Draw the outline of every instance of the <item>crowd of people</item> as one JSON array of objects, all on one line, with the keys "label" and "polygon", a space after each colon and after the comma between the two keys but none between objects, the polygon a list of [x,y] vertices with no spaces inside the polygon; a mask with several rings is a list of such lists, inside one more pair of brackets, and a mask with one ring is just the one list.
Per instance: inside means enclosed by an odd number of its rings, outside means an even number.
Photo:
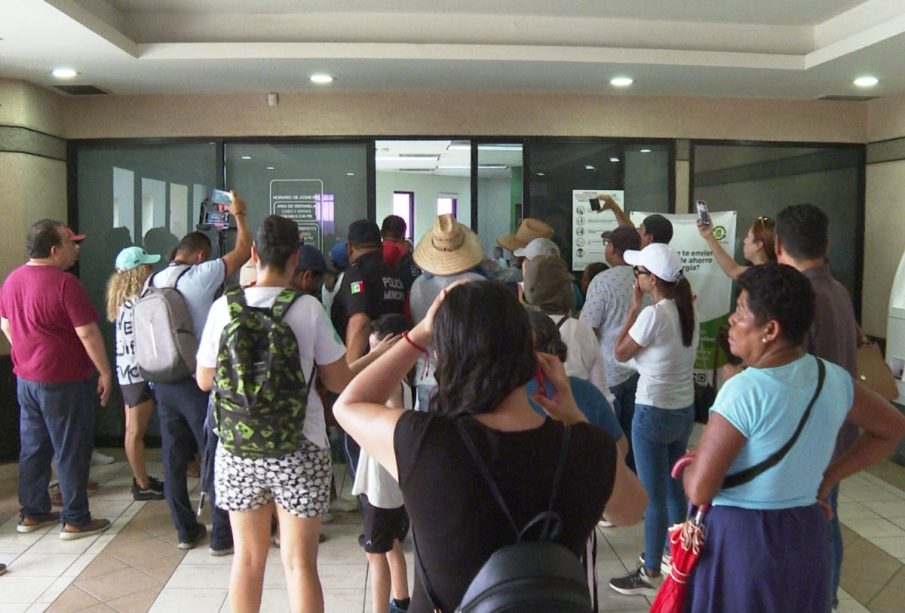
[{"label": "crowd of people", "polygon": [[[698,227],[721,269],[738,283],[739,297],[729,321],[729,348],[744,366],[720,388],[698,446],[687,450],[695,416],[693,376],[699,336],[694,291],[671,241],[673,226],[664,215],[650,215],[636,228],[612,197],[599,196],[619,225],[602,235],[606,261],[594,263],[575,281],[549,223],[528,217],[487,256],[475,232],[445,214],[412,246],[402,217],[355,221],[327,256],[301,240],[296,222],[272,214],[252,233],[242,198],[232,192],[236,246],[217,258],[202,231],[184,236],[163,269],[152,272],[161,256],[132,245],[117,255],[107,287],[106,314],[115,329],[115,361],[111,366],[93,305],[71,269],[83,238],[59,221],[40,220],[27,233],[28,262],[8,275],[0,291],[0,324],[11,344],[21,410],[20,533],[59,523],[61,540],[103,533],[111,523],[90,514],[87,491],[96,404],[106,405],[117,380],[125,406],[125,446],[135,500],[167,500],[181,549],[193,549],[208,535],[190,500],[186,472],[196,453],[202,455],[202,487],[211,504],[210,555],[234,555],[229,585],[231,608],[242,612],[260,609],[267,551],[278,542],[292,611],[323,611],[323,591],[316,566],[322,524],[336,498],[327,425],[335,420],[345,433],[341,444],[363,522],[361,543],[371,570],[372,611],[455,611],[481,567],[540,514],[555,514],[560,528],[551,538],[593,570],[593,558],[584,555],[596,528],[644,523],[644,546],[637,569],[608,583],[619,594],[653,596],[671,567],[666,529],[686,518],[690,504],[705,509],[706,545],[690,581],[686,611],[829,611],[836,603],[843,546],[836,511],[839,481],[887,456],[905,435],[905,416],[853,379],[858,330],[850,297],[829,271],[827,215],[812,205],[787,206],[774,220],[758,216],[742,244],[747,265],[738,265],[703,222]],[[166,332],[176,341],[178,368],[163,375],[143,362],[139,349]],[[160,422],[164,480],[147,474],[143,438],[155,408]],[[148,319],[150,296],[184,305],[184,326]],[[410,590],[401,543],[411,530],[415,540],[416,582]],[[48,489],[54,457],[62,496],[62,512],[53,511]],[[682,478],[673,478],[670,469],[684,456],[691,460]],[[223,291],[224,284],[242,269],[241,285]]]}]

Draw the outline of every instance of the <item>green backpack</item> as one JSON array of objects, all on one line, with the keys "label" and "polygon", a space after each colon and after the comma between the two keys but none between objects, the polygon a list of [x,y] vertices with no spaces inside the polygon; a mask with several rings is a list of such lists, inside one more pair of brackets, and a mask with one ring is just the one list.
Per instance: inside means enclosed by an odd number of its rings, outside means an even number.
[{"label": "green backpack", "polygon": [[306,384],[300,361],[298,341],[293,331],[282,319],[300,294],[287,288],[281,291],[271,308],[248,307],[242,288],[237,287],[226,292],[230,320],[222,332],[212,392],[216,432],[224,449],[241,458],[277,457],[297,450],[301,442],[309,392],[314,376],[314,368]]}]

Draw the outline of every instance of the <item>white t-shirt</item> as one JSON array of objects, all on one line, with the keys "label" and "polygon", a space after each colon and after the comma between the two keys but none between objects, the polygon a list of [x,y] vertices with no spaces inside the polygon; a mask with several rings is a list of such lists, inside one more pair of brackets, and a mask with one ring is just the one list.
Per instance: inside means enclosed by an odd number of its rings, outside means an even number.
[{"label": "white t-shirt", "polygon": [[635,370],[630,364],[620,362],[614,357],[618,336],[627,317],[633,291],[634,277],[631,266],[618,265],[598,274],[591,282],[588,289],[587,296],[580,315],[581,320],[597,331],[599,338],[599,351],[602,355],[608,384],[614,386],[621,384],[634,375]]},{"label": "white t-shirt", "polygon": [[[284,320],[294,332],[298,342],[301,365],[306,382],[311,375],[313,364],[326,365],[335,362],[344,356],[345,349],[320,303],[313,297],[305,295],[298,298],[286,313]],[[230,318],[225,295],[213,302],[200,342],[197,357],[197,365],[216,369],[221,335]],[[323,405],[313,384],[308,399],[303,434],[308,440],[322,448],[328,448]],[[283,287],[253,287],[245,288],[245,297],[248,307],[270,308]]]},{"label": "white t-shirt", "polygon": [[[568,349],[567,356],[564,366],[567,375],[584,379],[589,381],[602,392],[612,406],[614,397],[609,388],[605,372],[603,356],[600,351],[596,335],[590,326],[577,318],[570,317],[559,328],[560,334]],[[565,316],[561,315],[548,315],[558,325]]]},{"label": "white t-shirt", "polygon": [[699,334],[697,322],[695,320],[692,344],[688,347],[683,346],[678,312],[674,300],[665,299],[643,309],[629,331],[630,337],[642,347],[633,360],[640,375],[634,402],[662,409],[680,409],[690,406],[694,402],[693,371]]},{"label": "white t-shirt", "polygon": [[[362,449],[359,456],[352,492],[353,495],[365,494],[371,506],[387,509],[394,509],[404,505],[403,495],[398,483],[384,467]],[[412,388],[406,383],[401,381],[403,402],[403,407],[409,410],[413,408]]]}]

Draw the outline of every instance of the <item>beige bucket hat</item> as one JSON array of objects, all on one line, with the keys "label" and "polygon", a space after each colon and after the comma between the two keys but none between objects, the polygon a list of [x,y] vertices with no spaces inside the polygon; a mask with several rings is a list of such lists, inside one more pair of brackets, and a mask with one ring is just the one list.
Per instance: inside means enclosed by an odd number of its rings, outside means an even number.
[{"label": "beige bucket hat", "polygon": [[553,236],[554,232],[553,228],[545,222],[535,218],[524,218],[520,224],[515,235],[504,236],[497,239],[497,243],[504,248],[513,252],[517,249],[526,247],[532,240],[539,238],[544,238],[549,239]]},{"label": "beige bucket hat", "polygon": [[457,222],[453,215],[445,214],[437,217],[433,226],[418,242],[413,255],[415,263],[424,270],[435,275],[447,276],[467,271],[478,265],[484,258],[483,248],[477,235],[469,228]]}]

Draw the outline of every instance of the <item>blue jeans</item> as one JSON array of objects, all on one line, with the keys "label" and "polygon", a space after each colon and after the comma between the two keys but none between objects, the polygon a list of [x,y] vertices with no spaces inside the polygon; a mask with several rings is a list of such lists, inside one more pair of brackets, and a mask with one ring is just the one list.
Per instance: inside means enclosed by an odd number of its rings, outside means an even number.
[{"label": "blue jeans", "polygon": [[694,410],[693,404],[683,409],[667,410],[636,403],[632,429],[632,436],[638,477],[648,493],[649,499],[644,518],[645,550],[645,566],[650,572],[659,573],[661,559],[669,525],[683,521],[687,514],[687,503],[682,482],[671,478],[670,471],[676,460],[686,452],[687,444],[693,426]]},{"label": "blue jeans", "polygon": [[20,435],[21,441],[18,495],[21,515],[39,517],[52,511],[48,489],[51,473],[51,459],[56,456],[58,477],[63,503],[61,521],[72,526],[82,526],[91,520],[87,494],[90,459],[94,443],[96,384],[93,378],[77,382],[53,384],[34,382],[18,378],[17,392],[20,409]]},{"label": "blue jeans", "polygon": [[636,471],[636,465],[634,457],[632,438],[632,424],[635,411],[635,396],[639,377],[639,373],[634,373],[631,377],[619,384],[609,387],[610,391],[615,397],[613,407],[616,416],[629,444],[629,450],[625,459],[627,465],[631,470]]},{"label": "blue jeans", "polygon": [[[204,424],[207,410],[209,394],[200,390],[192,377],[175,383],[155,384],[154,389],[159,415],[166,499],[181,543],[194,541],[200,528],[188,494],[186,471],[188,464],[193,458],[195,448],[204,451]],[[232,546],[232,538],[227,512],[217,508],[211,491],[211,509],[212,527],[210,546],[214,549],[224,549]]]}]

